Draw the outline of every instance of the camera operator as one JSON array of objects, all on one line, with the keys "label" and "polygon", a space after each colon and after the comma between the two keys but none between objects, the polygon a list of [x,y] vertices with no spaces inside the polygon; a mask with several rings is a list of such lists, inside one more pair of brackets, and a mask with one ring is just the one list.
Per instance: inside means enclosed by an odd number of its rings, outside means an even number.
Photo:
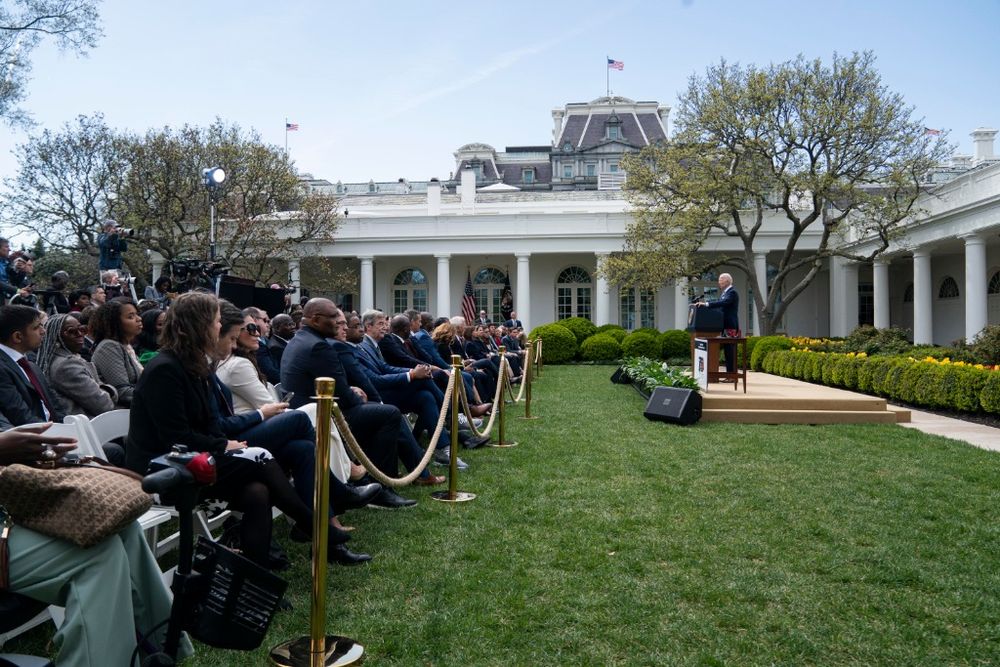
[{"label": "camera operator", "polygon": [[34,308],[38,307],[37,297],[33,293],[33,280],[34,266],[33,257],[25,251],[21,250],[12,255],[12,262],[8,268],[7,276],[9,284],[18,291],[10,300],[10,305],[27,305]]},{"label": "camera operator", "polygon": [[127,241],[123,238],[122,231],[115,220],[107,220],[103,226],[103,232],[98,235],[99,257],[99,270],[103,272],[108,270],[121,271],[123,264],[123,254],[127,249]]},{"label": "camera operator", "polygon": [[65,293],[69,280],[69,274],[65,271],[55,271],[50,280],[50,284],[49,288],[41,292],[42,300],[42,309],[50,316],[58,314],[66,314],[70,312],[70,304]]}]

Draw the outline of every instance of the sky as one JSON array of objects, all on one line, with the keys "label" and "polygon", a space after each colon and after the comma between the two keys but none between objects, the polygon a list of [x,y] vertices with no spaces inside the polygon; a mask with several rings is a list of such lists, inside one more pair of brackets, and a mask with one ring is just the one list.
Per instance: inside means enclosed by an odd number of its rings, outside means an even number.
[{"label": "sky", "polygon": [[[885,84],[903,96],[930,128],[948,130],[960,153],[973,152],[969,132],[977,126],[1000,127],[1000,0],[921,1],[689,0],[535,2],[492,2],[275,0],[106,0],[100,7],[104,35],[88,56],[80,58],[45,44],[33,53],[33,75],[23,107],[35,118],[34,132],[59,128],[79,115],[102,113],[110,126],[141,132],[152,127],[210,124],[216,117],[258,132],[264,141],[283,147],[285,118],[301,129],[287,134],[289,151],[299,171],[332,181],[357,182],[445,178],[456,168],[452,153],[462,144],[484,141],[500,150],[509,145],[542,145],[551,142],[551,109],[605,95],[608,57],[624,62],[624,70],[610,72],[613,93],[638,100],[653,100],[674,107],[689,78],[720,60],[763,65],[803,56],[828,60],[834,53],[873,50]],[[0,178],[12,178],[18,169],[11,150],[29,134],[0,125]]]}]

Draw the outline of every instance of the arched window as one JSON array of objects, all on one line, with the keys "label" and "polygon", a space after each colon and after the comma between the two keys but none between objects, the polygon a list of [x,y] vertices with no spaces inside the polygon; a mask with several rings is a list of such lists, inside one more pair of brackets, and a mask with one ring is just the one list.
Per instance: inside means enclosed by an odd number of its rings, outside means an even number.
[{"label": "arched window", "polygon": [[913,303],[914,299],[914,287],[913,283],[908,283],[904,291],[903,298],[903,303]]},{"label": "arched window", "polygon": [[428,295],[427,280],[421,269],[411,268],[399,272],[393,280],[392,293],[393,313],[401,313],[409,309],[424,311],[428,310]]},{"label": "arched window", "polygon": [[635,288],[622,288],[620,292],[619,311],[619,324],[628,331],[641,327],[647,327],[656,328],[655,305],[655,290]]},{"label": "arched window", "polygon": [[477,317],[480,310],[485,310],[490,321],[497,321],[501,316],[500,306],[505,286],[506,274],[497,267],[484,267],[475,273],[473,278],[474,290],[474,296],[476,303]]},{"label": "arched window", "polygon": [[592,280],[590,274],[580,266],[572,266],[563,270],[557,277],[556,292],[556,319],[560,320],[572,317],[584,317],[591,320],[592,286]]},{"label": "arched window", "polygon": [[951,299],[960,297],[960,292],[959,287],[955,280],[950,276],[946,276],[939,287],[938,299]]},{"label": "arched window", "polygon": [[988,286],[988,294],[1000,294],[1000,271],[996,271],[992,276],[989,281]]}]

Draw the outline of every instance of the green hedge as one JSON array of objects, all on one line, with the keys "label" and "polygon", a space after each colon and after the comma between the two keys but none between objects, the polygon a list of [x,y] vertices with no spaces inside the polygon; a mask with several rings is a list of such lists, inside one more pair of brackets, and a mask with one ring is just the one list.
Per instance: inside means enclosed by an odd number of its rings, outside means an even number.
[{"label": "green hedge", "polygon": [[573,360],[577,352],[578,346],[575,335],[568,329],[560,324],[552,323],[537,327],[530,332],[529,339],[535,339],[540,336],[543,340],[542,353],[544,363],[561,363]]},{"label": "green hedge", "polygon": [[606,334],[611,336],[620,344],[627,334],[628,333],[624,328],[619,325],[611,324],[607,324],[597,327],[597,334]]},{"label": "green hedge", "polygon": [[858,356],[851,354],[814,352],[798,350],[776,350],[765,356],[763,370],[777,375],[815,382],[881,396],[919,406],[970,412],[986,412],[1000,415],[1000,371],[965,364],[928,362],[910,357]]},{"label": "green hedge", "polygon": [[554,323],[564,327],[571,331],[575,336],[578,346],[582,344],[585,340],[597,332],[597,327],[589,319],[581,317],[575,317],[560,320]]},{"label": "green hedge", "polygon": [[787,350],[793,347],[793,343],[786,337],[782,336],[767,336],[756,338],[753,345],[750,361],[750,366],[752,370],[759,371],[763,369],[763,362],[765,357],[770,353],[777,350]]},{"label": "green hedge", "polygon": [[580,347],[580,355],[583,360],[592,361],[600,361],[615,360],[620,358],[622,351],[621,346],[617,340],[611,335],[607,333],[598,333],[586,339]]},{"label": "green hedge", "polygon": [[660,335],[661,356],[665,359],[690,358],[690,334],[683,330],[667,330]]},{"label": "green hedge", "polygon": [[627,357],[644,357],[656,359],[660,357],[661,348],[659,337],[659,332],[653,334],[646,330],[637,330],[626,336],[622,343],[622,354]]}]

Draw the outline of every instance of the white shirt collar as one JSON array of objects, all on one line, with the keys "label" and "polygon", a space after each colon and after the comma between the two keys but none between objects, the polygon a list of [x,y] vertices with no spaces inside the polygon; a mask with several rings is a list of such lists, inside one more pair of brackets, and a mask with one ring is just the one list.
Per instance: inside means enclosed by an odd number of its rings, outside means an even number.
[{"label": "white shirt collar", "polygon": [[20,352],[1,343],[0,344],[0,349],[10,357],[15,363],[15,364],[19,362],[19,360],[25,356]]}]

